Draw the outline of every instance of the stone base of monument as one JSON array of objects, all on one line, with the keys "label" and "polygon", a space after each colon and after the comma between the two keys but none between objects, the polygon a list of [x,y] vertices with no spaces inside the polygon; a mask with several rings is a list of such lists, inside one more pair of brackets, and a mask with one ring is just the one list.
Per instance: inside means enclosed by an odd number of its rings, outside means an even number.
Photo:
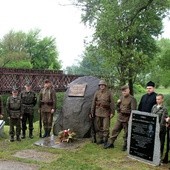
[{"label": "stone base of monument", "polygon": [[75,149],[80,147],[87,142],[90,142],[90,139],[85,138],[79,139],[75,138],[77,139],[74,139],[74,141],[69,143],[67,142],[60,142],[57,136],[53,136],[45,138],[38,140],[40,141],[35,142],[34,144],[38,146],[47,147],[62,149]]}]

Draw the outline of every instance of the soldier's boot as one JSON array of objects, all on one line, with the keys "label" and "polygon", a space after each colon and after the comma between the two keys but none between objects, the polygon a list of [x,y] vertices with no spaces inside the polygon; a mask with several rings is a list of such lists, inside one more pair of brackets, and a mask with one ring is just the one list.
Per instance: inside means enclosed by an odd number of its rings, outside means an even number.
[{"label": "soldier's boot", "polygon": [[21,141],[20,135],[17,135],[16,139],[17,141]]},{"label": "soldier's boot", "polygon": [[44,135],[41,137],[43,138],[47,137],[47,132],[48,134],[47,129],[45,129]]},{"label": "soldier's boot", "polygon": [[33,130],[30,130],[29,133],[29,138],[32,139],[33,139]]},{"label": "soldier's boot", "polygon": [[102,138],[101,138],[97,138],[96,143],[97,145],[105,143],[104,142]]},{"label": "soldier's boot", "polygon": [[23,129],[21,138],[24,139],[25,139],[26,135],[25,129],[24,131]]},{"label": "soldier's boot", "polygon": [[107,142],[107,144],[105,144],[103,148],[106,149],[110,148],[114,148],[114,144],[112,143]]},{"label": "soldier's boot", "polygon": [[47,137],[49,137],[51,132],[51,128],[50,127],[47,131]]},{"label": "soldier's boot", "polygon": [[114,148],[114,141],[109,139],[107,143],[105,144],[103,148],[106,149],[110,148]]},{"label": "soldier's boot", "polygon": [[107,145],[108,139],[109,138],[104,137],[103,140],[103,144],[104,146]]},{"label": "soldier's boot", "polygon": [[14,142],[14,136],[10,136],[10,142]]}]

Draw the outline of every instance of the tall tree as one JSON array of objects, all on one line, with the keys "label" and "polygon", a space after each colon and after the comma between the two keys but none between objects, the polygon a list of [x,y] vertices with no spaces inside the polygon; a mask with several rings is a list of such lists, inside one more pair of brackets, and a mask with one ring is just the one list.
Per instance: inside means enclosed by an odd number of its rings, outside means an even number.
[{"label": "tall tree", "polygon": [[116,68],[116,73],[118,76],[120,81],[120,85],[127,83],[130,85],[131,92],[133,95],[133,84],[135,81],[138,74],[143,71],[150,62],[155,55],[158,50],[154,37],[155,37],[162,33],[162,20],[167,14],[167,12],[170,6],[169,1],[165,0],[162,1],[158,0],[127,0],[117,0],[113,1],[97,0],[77,0],[75,5],[81,6],[83,11],[83,16],[82,20],[90,25],[95,28],[94,38],[93,42],[100,50],[101,55],[108,60],[112,62],[113,67]]},{"label": "tall tree", "polygon": [[42,68],[50,69],[60,69],[61,67],[61,63],[58,58],[58,52],[55,43],[55,39],[51,37],[45,37],[42,39],[41,39],[39,34],[40,32],[40,30],[34,30],[36,31],[31,31],[27,34],[26,43],[26,48],[31,60],[31,64],[33,65],[33,69],[34,68],[44,69]]},{"label": "tall tree", "polygon": [[7,34],[6,34],[0,42],[0,66],[3,67],[15,67],[17,68],[22,67],[27,68],[31,68],[31,63],[30,65],[29,57],[27,54],[25,47],[26,34],[20,31],[15,33],[14,31],[11,31]]},{"label": "tall tree", "polygon": [[55,39],[51,37],[48,37],[40,38],[40,30],[36,30],[32,31],[28,32],[30,33],[25,33],[21,31],[17,32],[11,31],[3,37],[0,41],[0,59],[1,67],[6,67],[25,68],[48,69],[59,69],[61,68],[61,64],[59,60],[58,59],[58,52],[55,43]]},{"label": "tall tree", "polygon": [[[162,40],[158,41],[158,46],[159,46],[161,50],[158,54],[156,62],[156,66],[159,67],[159,78],[157,78],[160,82],[160,84],[167,88],[169,86],[170,72],[170,48],[169,50],[170,43],[170,39],[160,39]],[[152,75],[153,77],[156,75]]]}]

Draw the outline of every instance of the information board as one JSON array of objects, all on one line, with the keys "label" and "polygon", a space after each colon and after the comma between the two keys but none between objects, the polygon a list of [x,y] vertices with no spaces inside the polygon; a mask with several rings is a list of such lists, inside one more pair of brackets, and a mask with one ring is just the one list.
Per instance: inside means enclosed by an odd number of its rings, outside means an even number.
[{"label": "information board", "polygon": [[149,163],[159,165],[160,161],[160,149],[159,130],[159,126],[158,115],[149,113],[136,111],[132,111],[131,117],[129,121],[128,136],[128,151],[130,156],[134,156],[134,157],[148,162]]}]

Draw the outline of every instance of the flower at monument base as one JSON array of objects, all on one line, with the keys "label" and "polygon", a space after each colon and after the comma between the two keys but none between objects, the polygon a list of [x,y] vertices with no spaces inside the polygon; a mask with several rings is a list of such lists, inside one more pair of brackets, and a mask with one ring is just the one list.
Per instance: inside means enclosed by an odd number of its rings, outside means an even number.
[{"label": "flower at monument base", "polygon": [[62,142],[67,142],[70,143],[68,142],[73,142],[74,139],[76,135],[77,134],[69,129],[68,130],[64,130],[59,132],[58,137],[61,143]]}]

